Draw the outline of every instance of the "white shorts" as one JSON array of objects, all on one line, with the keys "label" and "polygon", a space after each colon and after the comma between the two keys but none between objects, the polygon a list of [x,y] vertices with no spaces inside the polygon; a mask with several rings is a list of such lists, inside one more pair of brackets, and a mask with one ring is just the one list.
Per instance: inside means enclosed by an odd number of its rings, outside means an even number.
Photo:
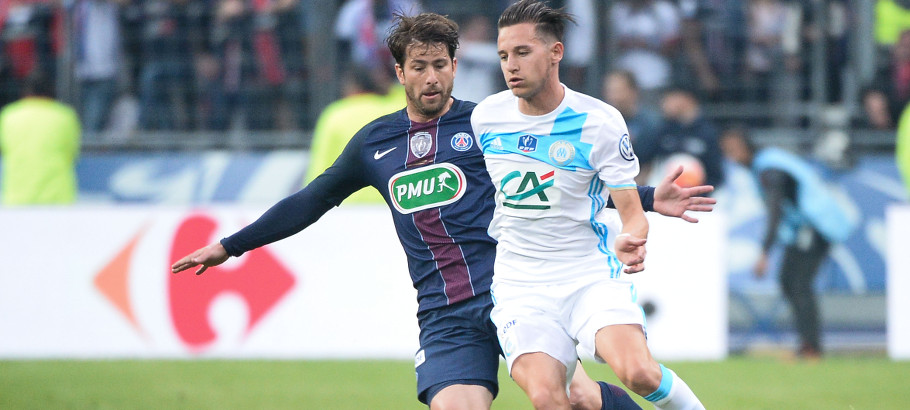
[{"label": "white shorts", "polygon": [[606,326],[621,324],[639,324],[645,331],[645,319],[643,311],[635,302],[636,297],[633,285],[630,281],[604,278],[590,275],[574,281],[551,285],[525,284],[495,281],[491,290],[494,302],[491,317],[497,328],[497,333],[510,372],[515,359],[525,353],[543,352],[565,364],[567,369],[573,369],[579,356],[575,346],[579,345],[584,356],[592,356],[602,362],[595,354],[595,333]]}]

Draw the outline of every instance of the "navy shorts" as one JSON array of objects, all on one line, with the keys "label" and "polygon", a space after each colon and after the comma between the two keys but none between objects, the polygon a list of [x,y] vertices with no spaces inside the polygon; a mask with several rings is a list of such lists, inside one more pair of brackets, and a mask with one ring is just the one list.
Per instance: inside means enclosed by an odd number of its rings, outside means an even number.
[{"label": "navy shorts", "polygon": [[418,313],[418,322],[420,329],[420,348],[415,356],[418,398],[422,402],[426,404],[443,388],[456,384],[478,385],[486,387],[495,397],[498,392],[498,370],[501,352],[495,328],[489,316],[493,305],[490,293],[485,293],[455,304]]}]

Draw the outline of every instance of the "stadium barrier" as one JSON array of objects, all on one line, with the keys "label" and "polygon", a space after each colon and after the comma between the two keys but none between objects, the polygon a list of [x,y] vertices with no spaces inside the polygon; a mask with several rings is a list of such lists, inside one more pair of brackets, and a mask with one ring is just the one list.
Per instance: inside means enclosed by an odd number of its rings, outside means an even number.
[{"label": "stadium barrier", "polygon": [[888,335],[888,351],[890,358],[898,360],[910,360],[910,304],[910,300],[907,296],[910,292],[910,253],[907,248],[910,243],[910,205],[896,205],[888,208],[887,215],[888,232],[887,285]]},{"label": "stadium barrier", "polygon": [[[217,206],[201,208],[123,205],[58,208],[0,209],[0,242],[5,243],[0,253],[0,358],[410,358],[417,351],[416,294],[410,283],[405,259],[384,206],[344,206],[332,211],[302,233],[230,260],[198,277],[189,271],[174,275],[168,269],[174,260],[234,231],[258,217],[263,207]],[[649,307],[649,334],[655,356],[667,360],[724,358],[727,352],[726,283],[722,267],[723,226],[720,215],[710,215],[697,225],[653,216],[647,272],[634,276],[640,302]]]}]

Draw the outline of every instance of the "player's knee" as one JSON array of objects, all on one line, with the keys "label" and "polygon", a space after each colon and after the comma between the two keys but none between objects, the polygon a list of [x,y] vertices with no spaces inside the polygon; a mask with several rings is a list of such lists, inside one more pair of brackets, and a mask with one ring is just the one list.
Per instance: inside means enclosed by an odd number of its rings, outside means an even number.
[{"label": "player's knee", "polygon": [[629,389],[642,396],[646,396],[656,390],[660,385],[662,374],[659,368],[655,369],[653,366],[649,366],[648,363],[636,363],[628,366],[624,369],[619,376],[623,382]]},{"label": "player's knee", "polygon": [[583,385],[576,383],[571,383],[569,390],[569,402],[573,409],[579,409],[600,408],[596,403],[600,403],[600,387],[595,384],[598,388],[593,390],[590,385]]},{"label": "player's knee", "polygon": [[564,408],[569,405],[568,398],[563,390],[543,389],[531,389],[527,394],[533,406],[537,409],[560,408]]}]

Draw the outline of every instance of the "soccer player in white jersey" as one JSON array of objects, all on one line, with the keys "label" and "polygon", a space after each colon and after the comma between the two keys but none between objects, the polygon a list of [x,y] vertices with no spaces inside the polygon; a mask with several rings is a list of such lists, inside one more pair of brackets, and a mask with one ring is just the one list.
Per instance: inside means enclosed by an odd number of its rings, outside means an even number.
[{"label": "soccer player in white jersey", "polygon": [[[616,109],[594,98],[570,90],[559,82],[558,71],[564,48],[562,40],[566,22],[573,17],[538,1],[522,0],[508,7],[499,18],[498,48],[503,74],[510,90],[486,98],[473,111],[472,124],[497,194],[490,234],[498,241],[492,292],[495,304],[492,314],[512,378],[522,387],[536,408],[570,408],[565,387],[577,361],[576,345],[608,364],[627,387],[661,409],[698,409],[703,407],[693,392],[676,374],[653,360],[646,343],[643,312],[635,303],[632,283],[620,277],[621,270],[631,274],[644,270],[648,226],[633,179],[639,170],[624,120]],[[609,198],[614,203],[623,225],[611,251],[607,241],[608,229],[597,217]]]}]

